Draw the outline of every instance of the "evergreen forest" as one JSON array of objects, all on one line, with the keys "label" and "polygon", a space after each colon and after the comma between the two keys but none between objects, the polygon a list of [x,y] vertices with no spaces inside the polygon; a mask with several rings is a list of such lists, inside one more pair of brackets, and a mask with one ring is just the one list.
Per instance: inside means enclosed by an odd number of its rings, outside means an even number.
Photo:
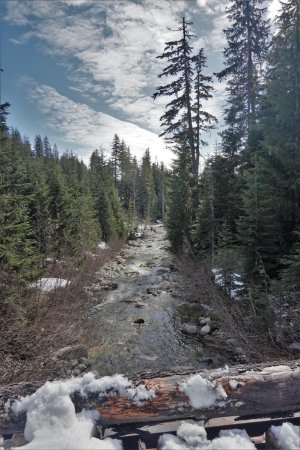
[{"label": "evergreen forest", "polygon": [[[206,264],[227,297],[241,308],[246,327],[253,334],[267,335],[273,341],[283,342],[286,331],[279,330],[273,312],[287,306],[286,321],[292,324],[292,336],[300,332],[297,317],[300,283],[300,85],[300,0],[283,0],[274,24],[267,19],[267,8],[262,0],[233,0],[226,11],[229,26],[225,30],[224,67],[219,73],[207,74],[205,49],[192,47],[196,39],[192,23],[184,18],[178,30],[182,38],[166,43],[164,51],[158,58],[166,65],[158,77],[163,82],[157,88],[152,98],[166,97],[168,102],[164,114],[161,118],[162,134],[177,155],[171,171],[167,223],[168,232],[173,249],[186,252],[201,264]],[[216,126],[216,118],[206,111],[206,101],[214,95],[213,84],[217,79],[226,83],[226,102],[224,106],[224,122],[214,149],[208,154],[205,139],[207,132]]]},{"label": "evergreen forest", "polygon": [[89,169],[74,153],[64,153],[60,155],[56,145],[51,145],[47,137],[36,135],[33,148],[26,137],[22,137],[17,129],[7,127],[6,118],[9,111],[9,103],[1,105],[0,198],[0,292],[2,317],[13,315],[18,322],[26,309],[24,299],[36,279],[47,273],[48,265],[56,261],[79,263],[87,251],[96,248],[100,241],[108,242],[114,238],[129,238],[141,220],[147,223],[163,218],[164,210],[164,192],[167,174],[163,164],[153,163],[147,148],[139,164],[131,154],[129,147],[117,134],[113,137],[110,155],[108,159],[101,148],[91,153]]},{"label": "evergreen forest", "polygon": [[[22,316],[21,299],[33,281],[47,273],[48,260],[78,259],[101,241],[109,242],[114,237],[129,238],[139,222],[150,223],[157,220],[164,221],[173,252],[191,259],[221,281],[220,288],[229,304],[235,302],[241,309],[251,332],[268,335],[274,342],[279,338],[273,314],[275,304],[289,306],[290,321],[299,303],[300,280],[300,0],[281,1],[281,8],[274,25],[268,19],[264,0],[232,0],[227,8],[228,26],[225,30],[224,67],[220,72],[208,74],[205,48],[195,48],[197,30],[187,18],[183,18],[176,32],[180,39],[166,42],[164,52],[156,57],[165,65],[152,98],[165,97],[167,105],[161,120],[162,136],[175,155],[171,168],[152,160],[146,145],[142,160],[138,161],[122,137],[114,134],[109,154],[100,147],[92,152],[88,168],[73,152],[62,152],[45,137],[37,135],[33,144],[17,130],[7,126],[10,104],[2,103],[0,114],[0,282],[1,314]],[[226,101],[223,112],[224,122],[214,149],[209,149],[206,140],[209,132],[218,126],[217,119],[206,110],[206,102],[214,96],[213,84],[219,80],[226,83]],[[300,333],[299,319],[294,322],[293,334]]]}]

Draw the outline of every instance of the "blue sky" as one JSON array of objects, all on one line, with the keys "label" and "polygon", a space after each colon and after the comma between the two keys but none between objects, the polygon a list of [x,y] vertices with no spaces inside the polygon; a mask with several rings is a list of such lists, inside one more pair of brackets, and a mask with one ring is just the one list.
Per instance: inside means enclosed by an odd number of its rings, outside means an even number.
[{"label": "blue sky", "polygon": [[[193,20],[193,33],[198,36],[194,41],[194,49],[204,47],[208,62],[208,74],[218,70],[222,67],[222,53],[225,42],[222,30],[226,27],[225,6],[230,3],[216,0],[37,0],[0,0],[2,45],[2,102],[7,101],[11,103],[9,125],[15,126],[32,141],[36,134],[47,135],[52,144],[56,143],[61,151],[72,150],[87,162],[92,151],[102,145],[108,153],[114,133],[118,133],[129,145],[133,154],[140,158],[148,146],[153,157],[168,164],[173,156],[158,136],[161,131],[159,119],[164,110],[165,100],[160,98],[154,102],[150,97],[158,83],[157,77],[163,66],[155,57],[163,51],[165,41],[176,39],[178,35],[174,31],[183,15]],[[224,83],[215,82],[214,98],[207,103],[206,109],[217,116],[222,124],[222,106],[225,100]],[[278,7],[279,0],[268,0],[270,17],[274,17]],[[208,137],[211,151],[217,136],[217,131]]]}]

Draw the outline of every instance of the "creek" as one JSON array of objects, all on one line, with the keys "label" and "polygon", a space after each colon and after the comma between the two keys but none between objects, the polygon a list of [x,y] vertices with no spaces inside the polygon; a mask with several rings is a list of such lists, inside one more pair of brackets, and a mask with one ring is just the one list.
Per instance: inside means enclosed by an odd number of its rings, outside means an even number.
[{"label": "creek", "polygon": [[165,229],[162,224],[155,224],[147,229],[143,237],[131,242],[122,253],[122,257],[108,267],[104,267],[98,274],[99,281],[106,283],[108,278],[114,289],[109,291],[103,300],[93,308],[90,317],[98,344],[90,349],[89,357],[93,362],[93,367],[101,376],[116,373],[123,373],[130,374],[146,370],[159,371],[173,369],[177,367],[187,367],[200,368],[208,356],[205,351],[200,339],[199,335],[188,335],[182,331],[182,308],[188,307],[183,299],[184,295],[182,291],[182,275],[175,270],[173,256],[170,251]]}]

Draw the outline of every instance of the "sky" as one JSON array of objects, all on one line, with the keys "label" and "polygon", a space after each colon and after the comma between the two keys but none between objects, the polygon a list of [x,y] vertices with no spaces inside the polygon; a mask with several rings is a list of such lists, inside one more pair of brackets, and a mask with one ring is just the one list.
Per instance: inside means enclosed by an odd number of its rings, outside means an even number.
[{"label": "sky", "polygon": [[[151,96],[162,81],[158,76],[165,64],[156,58],[163,52],[165,42],[179,38],[176,28],[184,16],[193,22],[192,30],[195,36],[192,44],[196,51],[204,46],[207,62],[206,74],[211,74],[223,68],[223,52],[225,41],[223,30],[227,23],[225,9],[231,2],[216,0],[0,0],[1,22],[1,102],[9,101],[11,105],[8,125],[16,127],[33,142],[35,134],[47,135],[51,144],[56,143],[60,151],[72,151],[87,163],[92,152],[101,146],[108,155],[115,132],[129,145],[132,153],[140,159],[146,148],[150,149],[152,160],[170,165],[173,155],[159,135],[162,131],[159,119],[164,112],[166,100],[160,97],[154,101]],[[218,128],[205,137],[209,144],[207,151],[212,151],[222,125],[222,108],[225,102],[225,83],[214,80],[214,97],[205,104],[205,109],[219,119]],[[274,18],[279,6],[279,0],[268,0],[270,18]]]}]

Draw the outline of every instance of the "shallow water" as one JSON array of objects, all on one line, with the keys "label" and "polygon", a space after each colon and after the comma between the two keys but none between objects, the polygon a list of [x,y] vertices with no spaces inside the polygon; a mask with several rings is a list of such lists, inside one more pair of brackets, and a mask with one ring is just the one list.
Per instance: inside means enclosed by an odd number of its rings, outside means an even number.
[{"label": "shallow water", "polygon": [[[148,231],[146,239],[138,239],[133,246],[127,248],[124,255],[125,261],[123,274],[112,280],[118,283],[118,288],[110,292],[102,303],[97,306],[97,313],[90,319],[97,322],[96,333],[99,344],[93,351],[94,367],[102,375],[111,374],[116,372],[129,374],[149,369],[154,370],[172,369],[176,366],[197,368],[207,356],[204,351],[198,336],[186,336],[180,329],[182,317],[181,311],[183,302],[180,291],[181,277],[180,273],[171,271],[172,263],[172,256],[168,249],[168,243],[163,225],[155,225]],[[169,282],[171,286],[161,286],[166,289],[155,291],[163,281]],[[154,294],[146,293],[150,288],[154,289]]]}]

